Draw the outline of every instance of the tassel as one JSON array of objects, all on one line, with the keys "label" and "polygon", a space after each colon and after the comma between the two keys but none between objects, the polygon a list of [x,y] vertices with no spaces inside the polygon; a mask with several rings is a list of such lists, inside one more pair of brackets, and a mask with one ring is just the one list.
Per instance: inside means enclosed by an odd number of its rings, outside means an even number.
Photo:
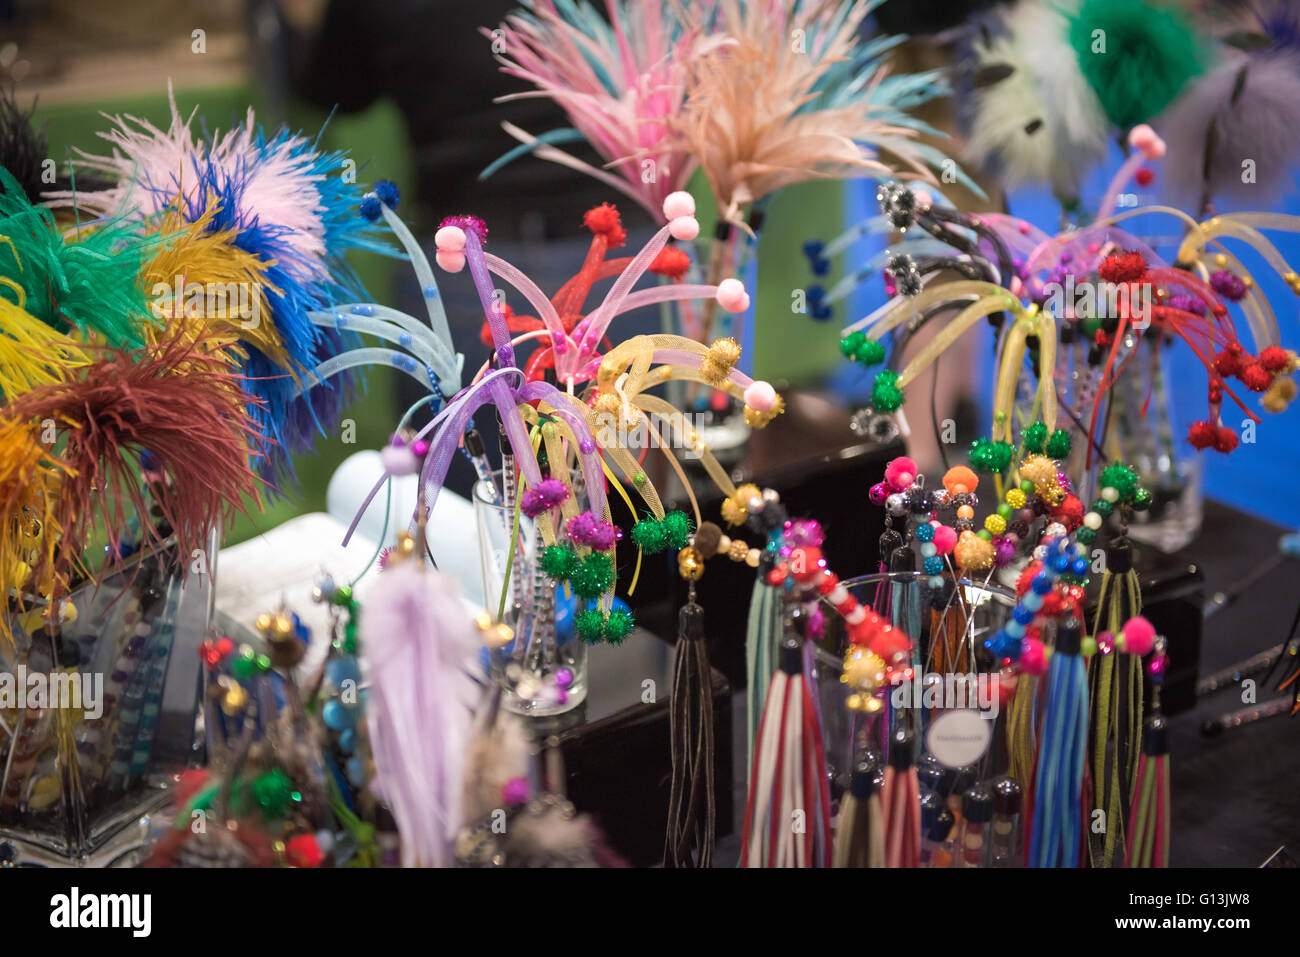
[{"label": "tassel", "polygon": [[375,768],[374,788],[392,813],[401,835],[402,866],[446,867],[452,863],[452,840],[462,822],[463,774],[479,687],[472,673],[479,644],[474,627],[462,612],[461,595],[455,582],[408,559],[391,566],[373,584],[361,623],[363,671],[370,688],[366,716]]},{"label": "tassel", "polygon": [[921,848],[921,805],[918,776],[914,761],[915,746],[912,733],[903,727],[892,735],[889,753],[889,762],[884,772],[881,801],[885,843],[885,866],[892,868],[915,868],[920,866]]},{"label": "tassel", "polygon": [[[1089,857],[1093,867],[1118,867],[1120,853],[1125,844],[1125,811],[1132,803],[1141,743],[1141,718],[1143,711],[1143,685],[1140,655],[1116,652],[1093,655],[1089,668],[1091,711],[1090,727],[1091,749],[1091,805],[1105,813],[1105,828],[1102,834],[1088,834]],[[1120,634],[1121,623],[1142,612],[1140,586],[1127,539],[1121,538],[1111,543],[1093,625],[1094,638],[1103,636],[1102,621],[1112,636]]]},{"label": "tassel", "polygon": [[703,634],[703,610],[696,602],[692,599],[680,612],[670,719],[671,735],[672,779],[664,859],[664,867],[710,867],[716,841],[714,787],[713,695],[709,658]]},{"label": "tassel", "polygon": [[752,757],[756,753],[757,733],[774,668],[781,625],[781,603],[779,591],[767,584],[767,574],[773,567],[771,553],[765,549],[752,593],[746,630],[746,655],[748,698],[747,725],[747,754],[751,760],[747,775],[752,774]]},{"label": "tassel", "polygon": [[821,733],[815,721],[810,690],[804,677],[800,641],[788,636],[779,649],[779,666],[771,681],[758,730],[758,744],[754,754],[742,838],[741,867],[825,867],[829,864],[830,840],[829,791]]},{"label": "tassel", "polygon": [[1167,727],[1164,717],[1157,713],[1149,721],[1146,728],[1143,751],[1138,763],[1135,792],[1130,815],[1130,831],[1124,866],[1167,868],[1169,863],[1170,803],[1170,771],[1168,762]]},{"label": "tassel", "polygon": [[1030,867],[1075,867],[1078,863],[1081,835],[1081,799],[1088,724],[1087,674],[1080,654],[1082,631],[1076,619],[1068,617],[1058,627],[1056,643],[1047,677],[1048,693],[1037,767],[1029,861]]},{"label": "tassel", "polygon": [[853,773],[849,790],[842,799],[833,852],[833,868],[883,868],[885,864],[885,846],[883,816],[880,794],[882,776],[879,769],[869,760],[858,764]]}]

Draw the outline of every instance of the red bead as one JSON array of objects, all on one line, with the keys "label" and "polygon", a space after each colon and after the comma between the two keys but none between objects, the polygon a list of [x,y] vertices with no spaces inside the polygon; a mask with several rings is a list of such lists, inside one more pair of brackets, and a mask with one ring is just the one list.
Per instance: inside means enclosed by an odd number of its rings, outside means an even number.
[{"label": "red bead", "polygon": [[820,594],[824,595],[828,595],[836,588],[839,583],[838,575],[828,569],[823,571],[823,575],[816,587]]},{"label": "red bead", "polygon": [[797,582],[804,584],[813,580],[823,569],[821,549],[810,546],[802,546],[792,549],[789,565],[791,573]]}]

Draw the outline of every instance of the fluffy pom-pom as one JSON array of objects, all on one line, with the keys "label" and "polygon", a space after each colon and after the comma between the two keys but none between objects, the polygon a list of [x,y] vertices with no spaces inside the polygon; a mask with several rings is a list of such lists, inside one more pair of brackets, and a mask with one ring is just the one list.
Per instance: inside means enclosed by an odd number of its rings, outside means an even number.
[{"label": "fluffy pom-pom", "polygon": [[567,525],[567,535],[575,544],[588,546],[600,551],[607,551],[615,546],[617,533],[612,523],[602,520],[590,511],[584,511],[570,519]]},{"label": "fluffy pom-pom", "polygon": [[950,554],[956,546],[958,539],[958,532],[950,526],[941,524],[934,528],[933,542],[939,555],[945,555]]},{"label": "fluffy pom-pom", "polygon": [[966,493],[973,493],[977,489],[979,481],[978,477],[974,471],[968,467],[959,465],[952,467],[945,472],[942,481],[945,489],[951,495]]},{"label": "fluffy pom-pom", "polygon": [[692,216],[684,216],[673,219],[669,224],[670,235],[676,240],[687,242],[692,241],[699,235],[700,229],[698,221]]},{"label": "fluffy pom-pom", "polygon": [[908,456],[898,456],[887,463],[885,473],[885,480],[894,491],[903,491],[909,488],[916,478],[918,469],[916,462]]},{"label": "fluffy pom-pom", "polygon": [[743,284],[738,278],[727,278],[718,284],[715,296],[720,306],[729,312],[738,312],[743,310],[747,303],[748,297]]},{"label": "fluffy pom-pom", "polygon": [[563,504],[569,496],[569,490],[559,479],[547,478],[524,491],[521,501],[521,511],[530,518],[535,518],[548,511]]},{"label": "fluffy pom-pom", "polygon": [[574,591],[579,597],[590,600],[596,599],[610,589],[614,581],[614,566],[609,556],[600,552],[591,552],[580,560],[570,572],[569,581]]},{"label": "fluffy pom-pom", "polygon": [[365,195],[359,205],[359,210],[360,214],[367,222],[374,223],[380,219],[382,212],[380,200],[375,195]]},{"label": "fluffy pom-pom", "polygon": [[672,279],[682,279],[689,270],[691,262],[689,255],[683,251],[673,246],[665,246],[654,258],[649,267],[649,272]]},{"label": "fluffy pom-pom", "polygon": [[689,544],[692,527],[691,519],[685,511],[675,510],[666,513],[661,523],[664,533],[666,547],[673,550],[680,550]]},{"label": "fluffy pom-pom", "polygon": [[445,217],[440,224],[440,228],[451,227],[457,227],[466,233],[473,232],[481,244],[486,244],[488,237],[488,230],[486,224],[481,218],[466,214]]},{"label": "fluffy pom-pom", "polygon": [[1138,476],[1130,466],[1117,462],[1102,469],[1098,477],[1098,489],[1113,488],[1118,492],[1122,501],[1131,502],[1137,490],[1138,484]]},{"label": "fluffy pom-pom", "polygon": [[580,638],[588,644],[598,644],[604,640],[604,631],[605,615],[597,608],[588,608],[577,613],[575,617],[575,628]]},{"label": "fluffy pom-pom", "polygon": [[631,536],[634,543],[644,552],[648,554],[655,554],[664,550],[667,546],[667,531],[662,521],[649,516],[635,523],[631,530]]},{"label": "fluffy pom-pom", "polygon": [[618,248],[626,243],[626,232],[621,224],[621,219],[617,208],[607,202],[586,211],[583,218],[584,226],[594,234],[604,237],[609,248]]},{"label": "fluffy pom-pom", "polygon": [[1031,453],[1042,453],[1047,439],[1047,429],[1045,424],[1039,420],[1024,429],[1022,436],[1022,445],[1025,451]]},{"label": "fluffy pom-pom", "polygon": [[1142,656],[1150,653],[1154,648],[1156,629],[1147,619],[1141,616],[1135,616],[1127,621],[1123,626],[1122,631],[1125,641],[1124,651],[1131,654]]},{"label": "fluffy pom-pom", "polygon": [[1056,429],[1047,441],[1046,452],[1049,457],[1059,460],[1069,457],[1071,446],[1071,440],[1069,432],[1064,429]]},{"label": "fluffy pom-pom", "polygon": [[888,413],[896,411],[903,403],[903,392],[897,385],[898,374],[892,370],[885,369],[877,374],[872,386],[871,401],[873,408],[880,412]]},{"label": "fluffy pom-pom", "polygon": [[972,571],[978,571],[985,570],[991,567],[994,561],[995,553],[992,543],[970,532],[963,532],[960,537],[954,549],[954,557],[957,563],[961,568]]},{"label": "fluffy pom-pom", "polygon": [[693,217],[696,211],[696,204],[692,195],[684,191],[675,191],[666,197],[663,204],[663,212],[666,220],[670,222],[683,217]]},{"label": "fluffy pom-pom", "polygon": [[1220,296],[1233,302],[1237,302],[1244,298],[1247,292],[1247,287],[1240,277],[1229,271],[1221,270],[1213,273],[1210,278],[1210,283],[1212,287]]},{"label": "fluffy pom-pom", "polygon": [[1084,0],[1070,18],[1069,37],[1079,67],[1113,125],[1126,130],[1154,116],[1171,103],[1187,83],[1201,72],[1204,54],[1192,26],[1177,9],[1140,0]]},{"label": "fluffy pom-pom", "polygon": [[1267,371],[1275,373],[1280,372],[1290,364],[1290,358],[1285,350],[1278,346],[1269,346],[1259,352],[1258,361]]},{"label": "fluffy pom-pom", "polygon": [[1257,361],[1252,360],[1243,364],[1240,374],[1240,378],[1250,391],[1262,393],[1268,389],[1273,380],[1273,375]]},{"label": "fluffy pom-pom", "polygon": [[1068,494],[1051,512],[1052,518],[1066,527],[1067,531],[1073,531],[1082,524],[1085,509],[1082,502],[1076,495]]},{"label": "fluffy pom-pom", "polygon": [[1236,432],[1229,428],[1221,426],[1216,430],[1214,444],[1215,450],[1225,454],[1230,453],[1236,449],[1239,443],[1239,438]]},{"label": "fluffy pom-pom", "polygon": [[631,612],[616,607],[608,614],[603,623],[602,633],[605,641],[612,645],[620,645],[632,631],[635,626],[635,621]]},{"label": "fluffy pom-pom", "polygon": [[577,556],[573,549],[557,544],[545,547],[542,552],[540,562],[543,571],[552,579],[558,582],[564,581],[568,578],[577,562]]},{"label": "fluffy pom-pom", "polygon": [[1147,270],[1147,263],[1140,252],[1123,252],[1113,254],[1106,257],[1099,266],[1099,273],[1102,278],[1109,282],[1117,284],[1140,281],[1145,275]]},{"label": "fluffy pom-pom", "polygon": [[1187,439],[1191,445],[1199,450],[1204,450],[1214,445],[1217,429],[1213,424],[1207,421],[1194,422],[1189,428]]},{"label": "fluffy pom-pom", "polygon": [[1234,343],[1215,356],[1213,363],[1216,371],[1223,377],[1234,377],[1241,372],[1243,365],[1243,350],[1239,343]]},{"label": "fluffy pom-pom", "polygon": [[400,200],[400,190],[395,182],[388,180],[381,180],[376,183],[373,191],[375,196],[388,208],[396,210]]}]

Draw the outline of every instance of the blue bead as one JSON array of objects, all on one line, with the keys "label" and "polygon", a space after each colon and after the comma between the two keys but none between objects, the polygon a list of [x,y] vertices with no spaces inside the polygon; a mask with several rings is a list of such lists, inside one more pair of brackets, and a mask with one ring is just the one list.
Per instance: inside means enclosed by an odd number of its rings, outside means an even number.
[{"label": "blue bead", "polygon": [[372,316],[374,312],[374,307],[370,304],[357,304],[352,307],[351,312],[356,315],[365,316]]},{"label": "blue bead", "polygon": [[342,732],[339,737],[339,748],[346,754],[350,754],[355,749],[356,737],[356,732],[352,729],[347,729]]},{"label": "blue bead", "polygon": [[334,318],[334,323],[337,328],[343,328],[347,326],[348,322],[348,318],[345,314],[337,313]]},{"label": "blue bead", "polygon": [[356,722],[356,710],[345,705],[336,697],[326,702],[321,712],[323,721],[331,730],[341,731],[351,728]]},{"label": "blue bead", "polygon": [[1043,602],[1043,596],[1033,591],[1031,591],[1021,598],[1021,603],[1024,607],[1036,612],[1041,609]]},{"label": "blue bead", "polygon": [[437,287],[433,285],[423,287],[423,294],[426,299],[436,299],[439,295],[439,291]]},{"label": "blue bead", "polygon": [[1300,557],[1300,533],[1292,533],[1281,536],[1279,543],[1280,548],[1284,555],[1291,557]]},{"label": "blue bead", "polygon": [[984,646],[987,651],[996,658],[1004,657],[1004,648],[1006,644],[1007,638],[1004,631],[999,631],[995,635],[984,642]]},{"label": "blue bead", "polygon": [[1039,595],[1044,595],[1051,591],[1053,582],[1052,578],[1041,572],[1035,576],[1032,582],[1032,590]]},{"label": "blue bead", "polygon": [[326,664],[325,676],[334,687],[342,689],[347,681],[352,681],[354,686],[359,683],[360,675],[359,669],[356,659],[351,656],[341,656],[332,659]]},{"label": "blue bead", "polygon": [[928,558],[937,554],[937,548],[933,542],[928,541],[923,543],[920,550],[923,557]]},{"label": "blue bead", "polygon": [[403,332],[399,337],[399,344],[405,348],[410,348],[413,342],[413,338],[410,333]]},{"label": "blue bead", "polygon": [[360,787],[365,783],[365,774],[363,762],[358,757],[353,757],[348,760],[346,767],[347,775],[350,782],[355,786]]},{"label": "blue bead", "polygon": [[1021,638],[1025,632],[1025,626],[1014,620],[1007,623],[1005,630],[1008,635],[1014,638]]},{"label": "blue bead", "polygon": [[1070,559],[1067,555],[1059,553],[1051,557],[1050,564],[1053,569],[1059,574],[1063,574],[1069,569],[1070,563]]},{"label": "blue bead", "polygon": [[1031,624],[1036,616],[1036,611],[1027,607],[1023,604],[1018,606],[1014,609],[1013,616],[1015,621],[1022,625],[1026,625]]},{"label": "blue bead", "polygon": [[923,565],[925,571],[928,575],[935,576],[941,575],[944,567],[942,559],[936,555],[925,558]]},{"label": "blue bead", "polygon": [[944,580],[941,575],[935,575],[928,579],[928,584],[930,588],[935,589],[941,588],[943,586]]},{"label": "blue bead", "polygon": [[1083,578],[1088,574],[1089,568],[1089,564],[1086,558],[1076,558],[1071,564],[1071,572],[1077,577]]},{"label": "blue bead", "polygon": [[916,538],[924,543],[932,542],[935,532],[934,527],[928,523],[922,523],[916,528],[915,533]]}]

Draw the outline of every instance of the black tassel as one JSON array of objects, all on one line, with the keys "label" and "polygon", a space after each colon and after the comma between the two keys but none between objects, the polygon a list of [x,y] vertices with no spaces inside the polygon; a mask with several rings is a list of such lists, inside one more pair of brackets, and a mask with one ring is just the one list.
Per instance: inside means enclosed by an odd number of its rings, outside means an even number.
[{"label": "black tassel", "polygon": [[711,671],[703,629],[703,610],[693,599],[680,610],[670,715],[672,779],[664,858],[664,867],[710,867],[716,840],[714,786],[713,696]]}]

